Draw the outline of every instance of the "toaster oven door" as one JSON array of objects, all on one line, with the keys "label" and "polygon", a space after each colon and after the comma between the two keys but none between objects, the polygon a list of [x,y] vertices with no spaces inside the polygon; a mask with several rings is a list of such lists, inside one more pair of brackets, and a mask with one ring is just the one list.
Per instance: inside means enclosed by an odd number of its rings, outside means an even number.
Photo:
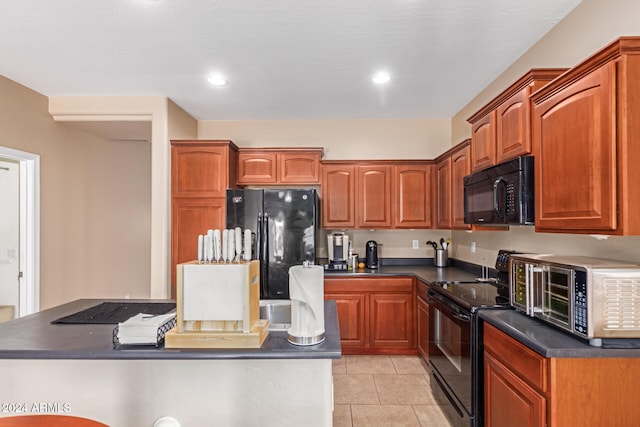
[{"label": "toaster oven door", "polygon": [[572,303],[574,298],[573,293],[574,273],[573,269],[564,268],[553,266],[546,266],[541,283],[541,310],[535,315],[549,322],[557,325],[569,331],[572,331]]}]

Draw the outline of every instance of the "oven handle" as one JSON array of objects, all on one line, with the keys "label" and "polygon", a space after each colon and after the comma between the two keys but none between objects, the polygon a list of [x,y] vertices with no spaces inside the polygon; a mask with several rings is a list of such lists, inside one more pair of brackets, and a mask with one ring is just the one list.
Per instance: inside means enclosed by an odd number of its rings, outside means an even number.
[{"label": "oven handle", "polygon": [[447,308],[453,318],[467,323],[471,321],[471,316],[460,310],[460,308],[454,303],[450,301],[445,297],[431,290],[428,290],[427,295],[434,300]]}]

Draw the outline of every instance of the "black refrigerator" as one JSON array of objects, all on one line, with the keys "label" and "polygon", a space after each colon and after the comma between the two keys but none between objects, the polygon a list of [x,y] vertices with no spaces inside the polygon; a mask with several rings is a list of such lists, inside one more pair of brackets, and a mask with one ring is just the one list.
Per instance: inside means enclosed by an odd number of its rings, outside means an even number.
[{"label": "black refrigerator", "polygon": [[239,226],[243,231],[249,228],[252,232],[252,259],[260,260],[261,299],[289,299],[289,268],[294,265],[301,265],[305,260],[315,263],[316,251],[316,238],[318,233],[319,221],[318,197],[315,189],[227,189],[226,225],[229,230]]}]

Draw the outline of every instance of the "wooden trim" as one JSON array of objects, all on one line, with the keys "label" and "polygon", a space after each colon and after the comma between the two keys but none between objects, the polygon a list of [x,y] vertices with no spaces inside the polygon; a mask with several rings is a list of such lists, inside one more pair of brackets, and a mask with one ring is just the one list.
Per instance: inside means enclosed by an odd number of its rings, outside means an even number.
[{"label": "wooden trim", "polygon": [[505,101],[524,88],[539,80],[553,80],[568,70],[565,68],[534,68],[527,73],[502,92],[491,101],[466,120],[468,122],[473,124],[474,123],[487,115]]}]

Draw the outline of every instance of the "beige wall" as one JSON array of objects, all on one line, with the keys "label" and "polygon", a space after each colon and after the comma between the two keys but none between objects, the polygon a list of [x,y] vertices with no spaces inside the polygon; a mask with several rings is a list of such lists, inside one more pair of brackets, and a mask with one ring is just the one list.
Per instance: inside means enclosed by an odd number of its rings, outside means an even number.
[{"label": "beige wall", "polygon": [[[618,37],[625,35],[640,35],[640,3],[636,0],[584,0],[573,11],[483,91],[452,118],[452,143],[470,136],[470,127],[465,120],[531,68],[540,67],[570,67],[579,63]],[[611,258],[640,262],[640,237],[612,237],[607,240],[598,240],[592,237],[566,234],[533,233],[533,227],[516,227],[508,232],[454,232],[454,255],[458,258],[490,266],[494,264],[497,250],[501,248],[516,249],[523,251],[561,253]],[[470,252],[471,242],[475,242],[478,249],[475,254]]]},{"label": "beige wall", "polygon": [[198,139],[231,139],[240,147],[285,147],[289,146],[324,147],[325,159],[329,160],[356,159],[431,159],[447,149],[451,139],[449,119],[414,120],[358,120],[240,121],[198,121]]},{"label": "beige wall", "polygon": [[47,98],[10,80],[0,77],[0,145],[40,155],[41,177],[41,292],[41,308],[47,308],[76,298],[105,297],[149,297],[149,270],[150,161],[150,146],[148,142],[108,141],[63,124],[56,123],[49,114]]}]

